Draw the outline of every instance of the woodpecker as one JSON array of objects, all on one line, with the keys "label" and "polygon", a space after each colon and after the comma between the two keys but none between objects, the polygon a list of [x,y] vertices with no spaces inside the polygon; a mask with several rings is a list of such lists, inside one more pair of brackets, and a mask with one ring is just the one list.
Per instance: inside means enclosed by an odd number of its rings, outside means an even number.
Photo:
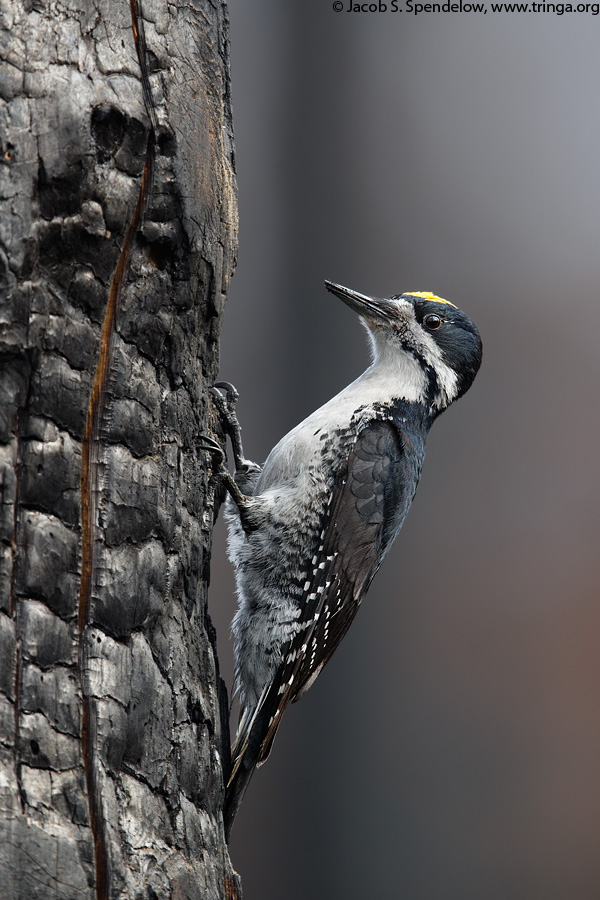
[{"label": "woodpecker", "polygon": [[228,472],[218,444],[208,447],[220,454],[220,474],[227,488],[228,552],[235,571],[239,607],[232,624],[235,643],[236,688],[240,696],[240,719],[232,751],[231,775],[226,791],[225,822],[227,836],[255,767],[267,759],[287,704],[299,699],[314,682],[347,631],[375,575],[407,515],[420,478],[427,434],[436,417],[470,388],[481,363],[482,343],[476,327],[457,306],[429,292],[405,293],[379,300],[326,280],[325,287],[359,315],[371,341],[372,363],[362,375],[282,438],[261,467],[245,459],[235,409],[236,391],[226,383],[214,387],[212,395],[232,444],[236,474]]}]

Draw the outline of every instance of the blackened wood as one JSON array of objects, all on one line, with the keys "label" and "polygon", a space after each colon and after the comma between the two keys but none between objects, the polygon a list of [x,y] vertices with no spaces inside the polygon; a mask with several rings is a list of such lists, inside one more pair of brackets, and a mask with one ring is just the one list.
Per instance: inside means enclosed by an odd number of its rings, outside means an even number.
[{"label": "blackened wood", "polygon": [[73,0],[52,4],[5,0],[0,41],[0,875],[3,898],[233,898],[240,894],[222,833],[223,762],[229,755],[226,703],[205,603],[214,507],[205,453],[197,450],[197,435],[207,429],[206,387],[216,378],[220,318],[235,260],[237,229],[225,3],[200,0],[177,7],[162,0]]}]

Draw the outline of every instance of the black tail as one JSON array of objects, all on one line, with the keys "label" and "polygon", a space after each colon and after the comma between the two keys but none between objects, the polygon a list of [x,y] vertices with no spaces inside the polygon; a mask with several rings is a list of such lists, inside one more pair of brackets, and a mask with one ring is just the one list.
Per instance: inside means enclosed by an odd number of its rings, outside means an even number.
[{"label": "black tail", "polygon": [[227,784],[224,808],[225,839],[229,839],[234,820],[255,768],[267,760],[281,717],[283,705],[280,712],[281,696],[279,692],[279,678],[267,686],[254,709],[242,711],[234,744],[232,750],[232,762],[231,775]]},{"label": "black tail", "polygon": [[231,777],[226,789],[224,812],[224,822],[226,839],[228,843],[234,821],[246,790],[256,767],[259,747],[255,748],[248,748],[240,761],[236,771]]},{"label": "black tail", "polygon": [[232,752],[232,773],[227,784],[224,811],[224,818],[226,838],[228,841],[234,820],[244,795],[255,769],[259,762],[264,735],[268,728],[269,715],[263,703],[268,693],[266,690],[253,711],[244,710],[241,715],[238,730]]}]

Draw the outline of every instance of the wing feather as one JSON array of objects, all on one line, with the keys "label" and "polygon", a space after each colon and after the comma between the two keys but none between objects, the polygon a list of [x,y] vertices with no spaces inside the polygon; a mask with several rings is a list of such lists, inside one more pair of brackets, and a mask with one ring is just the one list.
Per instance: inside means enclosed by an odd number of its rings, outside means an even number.
[{"label": "wing feather", "polygon": [[404,518],[414,494],[420,466],[408,465],[400,433],[392,421],[373,421],[360,432],[344,466],[337,475],[320,542],[307,578],[298,632],[288,646],[285,660],[265,698],[264,708],[273,710],[261,745],[258,763],[264,762],[268,756],[285,708],[308,690],[345,635],[369,586]]}]

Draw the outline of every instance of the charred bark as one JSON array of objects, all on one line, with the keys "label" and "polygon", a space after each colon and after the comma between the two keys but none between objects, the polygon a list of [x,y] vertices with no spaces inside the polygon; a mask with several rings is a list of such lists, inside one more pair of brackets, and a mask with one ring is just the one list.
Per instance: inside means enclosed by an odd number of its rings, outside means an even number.
[{"label": "charred bark", "polygon": [[0,321],[0,877],[6,898],[221,898],[237,896],[238,885],[229,860],[222,827],[223,763],[229,753],[226,705],[206,603],[213,508],[206,454],[197,449],[197,435],[208,428],[206,388],[216,377],[220,319],[236,252],[236,210],[228,71],[227,17],[224,1],[196,0],[179,8],[160,0],[68,0],[58,3],[4,0],[0,58],[0,267],[2,286]]}]

